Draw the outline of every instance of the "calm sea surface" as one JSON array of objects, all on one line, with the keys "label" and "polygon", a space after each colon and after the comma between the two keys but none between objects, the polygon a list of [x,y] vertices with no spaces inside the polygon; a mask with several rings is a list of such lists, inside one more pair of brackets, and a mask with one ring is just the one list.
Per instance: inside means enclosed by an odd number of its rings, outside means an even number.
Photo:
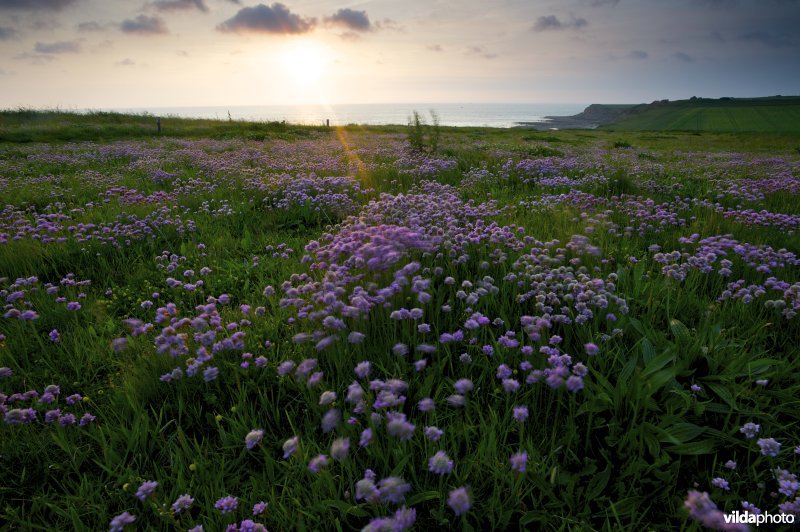
[{"label": "calm sea surface", "polygon": [[166,107],[111,109],[107,110],[141,113],[146,112],[156,116],[174,116],[200,118],[226,119],[256,121],[286,121],[290,123],[316,125],[329,120],[331,125],[363,124],[373,125],[396,124],[405,125],[415,109],[427,122],[431,122],[429,111],[434,110],[438,116],[441,125],[452,126],[483,126],[503,128],[514,127],[520,122],[540,121],[546,116],[572,115],[581,112],[588,104],[486,104],[482,103],[446,104],[408,104],[359,104],[337,105],[270,106]]}]

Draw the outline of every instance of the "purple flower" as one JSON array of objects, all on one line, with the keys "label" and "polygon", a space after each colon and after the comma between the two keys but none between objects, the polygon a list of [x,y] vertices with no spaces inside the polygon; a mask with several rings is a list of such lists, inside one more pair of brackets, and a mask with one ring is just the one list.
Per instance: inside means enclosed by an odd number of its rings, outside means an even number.
[{"label": "purple flower", "polygon": [[340,409],[329,409],[324,415],[322,419],[321,425],[324,433],[328,433],[332,431],[336,428],[341,421],[342,418]]},{"label": "purple flower", "polygon": [[584,388],[584,383],[581,377],[576,375],[573,375],[566,379],[566,386],[569,391],[573,392],[577,392]]},{"label": "purple flower", "polygon": [[392,436],[398,437],[402,440],[410,440],[413,436],[416,426],[407,421],[405,414],[396,412],[389,412],[387,415],[387,432]]},{"label": "purple flower", "polygon": [[51,342],[56,343],[60,342],[60,334],[58,330],[57,329],[53,329],[48,335],[48,336],[51,341]]},{"label": "purple flower", "polygon": [[392,530],[398,530],[402,531],[410,529],[414,524],[416,520],[416,510],[412,508],[407,508],[404,506],[395,512],[392,525]]},{"label": "purple flower", "polygon": [[392,350],[395,355],[399,356],[403,356],[407,355],[409,350],[407,345],[406,344],[398,343],[393,346]]},{"label": "purple flower", "polygon": [[506,393],[514,393],[519,390],[520,385],[518,381],[514,379],[505,379],[502,381],[502,385]]},{"label": "purple flower", "polygon": [[354,331],[348,334],[348,342],[352,344],[359,344],[364,342],[365,336],[364,334],[356,331]]},{"label": "purple flower", "polygon": [[249,432],[246,436],[245,441],[246,447],[248,450],[252,450],[255,447],[260,444],[263,438],[264,434],[264,430],[260,429],[254,429]]},{"label": "purple flower", "polygon": [[203,372],[203,378],[205,382],[209,382],[214,380],[218,377],[219,373],[219,369],[216,367],[207,367]]},{"label": "purple flower", "polygon": [[456,381],[453,386],[456,392],[462,395],[464,395],[469,392],[471,392],[474,388],[474,383],[469,379],[463,378]]},{"label": "purple flower", "polygon": [[378,489],[381,501],[399,504],[404,500],[405,494],[411,490],[411,485],[407,483],[400,477],[388,477],[381,480],[378,485]]},{"label": "purple flower", "polygon": [[308,470],[314,473],[318,473],[322,469],[328,466],[329,461],[327,455],[321,454],[311,460],[308,465]]},{"label": "purple flower", "polygon": [[145,501],[156,489],[158,485],[158,481],[144,481],[139,487],[135,495],[140,501]]},{"label": "purple flower", "polygon": [[356,500],[365,500],[371,503],[379,501],[380,494],[374,482],[374,478],[370,478],[366,477],[356,482],[356,491],[355,496]]},{"label": "purple flower", "polygon": [[510,461],[512,470],[519,473],[524,473],[526,470],[526,468],[528,457],[527,453],[524,451],[520,451],[510,456]]},{"label": "purple flower", "polygon": [[435,409],[435,404],[432,398],[424,398],[418,402],[418,409],[423,412],[431,411]]},{"label": "purple flower", "polygon": [[424,433],[426,438],[432,441],[439,441],[444,432],[438,428],[434,426],[425,427]]},{"label": "purple flower", "polygon": [[81,401],[83,397],[79,394],[72,394],[74,395],[67,396],[65,399],[66,404],[69,405],[73,405]]},{"label": "purple flower", "polygon": [[72,311],[76,311],[80,309],[81,307],[80,303],[76,302],[72,301],[74,302],[68,302],[67,305],[67,310]]},{"label": "purple flower", "polygon": [[454,463],[453,462],[444,451],[439,451],[433,455],[435,456],[430,457],[428,461],[428,467],[429,471],[439,475],[446,475],[452,472]]},{"label": "purple flower", "polygon": [[277,371],[278,375],[282,377],[287,375],[295,370],[296,365],[294,361],[288,360],[283,362],[277,367]]},{"label": "purple flower", "polygon": [[471,507],[471,499],[467,491],[466,487],[460,487],[449,492],[447,503],[449,507],[453,510],[456,516],[459,516],[467,512]]},{"label": "purple flower", "polygon": [[364,361],[356,365],[354,370],[357,376],[362,379],[368,378],[371,370],[370,362]]},{"label": "purple flower", "polygon": [[230,496],[226,496],[226,497],[218,499],[215,503],[214,507],[224,514],[231,513],[235,511],[238,507],[238,498]]},{"label": "purple flower", "polygon": [[414,362],[414,366],[416,371],[419,372],[423,371],[427,365],[427,359],[421,359]]},{"label": "purple flower", "polygon": [[711,484],[715,487],[728,491],[730,490],[729,483],[728,481],[720,477],[717,477],[712,480]]},{"label": "purple flower", "polygon": [[37,415],[36,410],[30,408],[28,409],[12,409],[5,413],[4,420],[7,424],[28,424],[35,420]]},{"label": "purple flower", "polygon": [[0,378],[8,378],[12,376],[13,376],[13,372],[10,368],[6,367],[0,367]]},{"label": "purple flower", "polygon": [[268,504],[263,501],[259,501],[261,502],[255,504],[252,510],[252,515],[256,516],[261,514],[267,510]]},{"label": "purple flower", "polygon": [[583,345],[586,352],[588,356],[594,356],[598,354],[599,352],[599,347],[595,344],[590,342]]},{"label": "purple flower", "polygon": [[332,391],[324,391],[320,396],[319,405],[324,406],[328,405],[336,401],[337,397],[336,392]]},{"label": "purple flower", "polygon": [[131,524],[136,521],[136,517],[130,514],[126,511],[114,517],[110,522],[110,532],[123,532],[125,525]]},{"label": "purple flower", "polygon": [[446,400],[449,405],[455,408],[465,407],[466,402],[464,396],[459,394],[455,394],[447,397]]},{"label": "purple flower", "polygon": [[373,435],[371,428],[366,428],[361,432],[359,442],[359,447],[366,447],[371,442]]},{"label": "purple flower", "polygon": [[178,497],[172,505],[172,509],[175,514],[179,513],[190,508],[194,502],[194,498],[187,494],[185,494]]},{"label": "purple flower", "polygon": [[282,447],[283,451],[284,451],[283,458],[286,459],[297,451],[299,443],[299,437],[295,436],[287,440],[284,443]]},{"label": "purple flower", "polygon": [[494,355],[494,350],[493,346],[489,345],[483,345],[482,350],[483,354],[490,357]]},{"label": "purple flower", "polygon": [[338,438],[333,441],[331,447],[331,457],[338,461],[343,461],[347,457],[349,450],[350,443],[349,438]]},{"label": "purple flower", "polygon": [[515,406],[512,411],[512,415],[515,421],[523,423],[528,419],[529,415],[529,409],[525,406]]},{"label": "purple flower", "polygon": [[766,438],[768,439],[761,438],[757,442],[761,450],[761,454],[765,456],[769,456],[774,457],[778,456],[781,444],[772,438]]},{"label": "purple flower", "polygon": [[79,426],[81,427],[85,427],[96,420],[96,416],[93,415],[87,412],[85,412],[81,418],[79,422]]},{"label": "purple flower", "polygon": [[756,434],[760,432],[760,425],[752,423],[753,422],[748,422],[740,428],[739,432],[744,434],[746,438],[750,439],[755,438]]},{"label": "purple flower", "polygon": [[54,409],[46,412],[44,418],[44,423],[49,424],[56,422],[60,418],[62,414],[59,409]]},{"label": "purple flower", "polygon": [[71,413],[62,415],[59,419],[59,424],[63,427],[71,426],[75,424],[77,420],[75,415]]},{"label": "purple flower", "polygon": [[735,470],[737,468],[737,464],[736,462],[732,460],[728,460],[724,465],[724,467],[731,470]]}]

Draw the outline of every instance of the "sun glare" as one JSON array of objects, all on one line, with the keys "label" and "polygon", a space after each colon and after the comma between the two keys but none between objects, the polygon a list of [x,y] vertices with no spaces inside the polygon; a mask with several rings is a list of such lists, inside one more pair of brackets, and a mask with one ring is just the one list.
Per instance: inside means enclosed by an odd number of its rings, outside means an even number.
[{"label": "sun glare", "polygon": [[328,50],[322,45],[312,41],[303,41],[290,44],[282,54],[282,63],[288,77],[300,87],[306,88],[320,81],[326,72],[329,63]]}]

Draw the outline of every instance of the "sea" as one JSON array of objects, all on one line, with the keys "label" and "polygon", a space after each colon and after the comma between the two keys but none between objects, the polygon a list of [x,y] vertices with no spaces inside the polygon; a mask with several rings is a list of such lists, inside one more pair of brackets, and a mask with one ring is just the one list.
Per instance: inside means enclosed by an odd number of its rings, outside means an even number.
[{"label": "sea", "polygon": [[117,108],[100,110],[140,114],[146,113],[159,117],[175,116],[179,117],[241,120],[248,121],[284,121],[288,123],[310,125],[323,125],[328,123],[332,126],[353,124],[374,125],[406,125],[415,110],[426,123],[432,123],[431,110],[435,113],[441,126],[461,126],[508,128],[519,126],[522,122],[535,122],[544,121],[546,116],[569,116],[580,112],[589,104],[519,103],[387,103],[381,104],[290,105],[181,107]]}]

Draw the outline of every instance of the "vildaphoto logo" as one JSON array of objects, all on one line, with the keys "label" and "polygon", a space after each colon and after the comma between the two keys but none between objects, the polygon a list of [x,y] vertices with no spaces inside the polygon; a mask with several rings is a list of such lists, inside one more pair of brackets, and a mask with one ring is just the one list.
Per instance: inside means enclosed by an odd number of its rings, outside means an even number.
[{"label": "vildaphoto logo", "polygon": [[730,524],[753,524],[757,526],[764,525],[791,524],[795,524],[795,514],[773,513],[766,512],[758,514],[747,512],[736,511],[724,514],[725,523]]}]

